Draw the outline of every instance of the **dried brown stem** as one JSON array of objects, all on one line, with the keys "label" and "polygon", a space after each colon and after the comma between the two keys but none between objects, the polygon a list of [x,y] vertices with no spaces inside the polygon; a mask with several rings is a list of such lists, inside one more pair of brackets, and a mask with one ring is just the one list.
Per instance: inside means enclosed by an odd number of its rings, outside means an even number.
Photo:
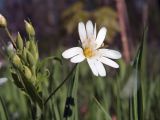
[{"label": "dried brown stem", "polygon": [[126,26],[128,18],[127,15],[126,9],[126,5],[124,0],[116,0],[116,5],[118,14],[120,29],[121,38],[123,50],[123,53],[125,61],[128,62],[130,61],[130,53],[128,41],[127,30]]}]

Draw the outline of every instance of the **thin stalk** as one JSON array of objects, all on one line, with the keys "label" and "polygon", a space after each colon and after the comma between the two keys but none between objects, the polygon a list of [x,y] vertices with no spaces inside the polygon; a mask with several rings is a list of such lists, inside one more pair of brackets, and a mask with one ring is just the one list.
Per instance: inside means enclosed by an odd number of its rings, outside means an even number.
[{"label": "thin stalk", "polygon": [[75,69],[77,65],[77,63],[72,69],[68,75],[67,76],[57,88],[53,91],[52,92],[45,101],[44,104],[45,106],[46,104],[55,93],[59,90],[68,79],[72,74]]},{"label": "thin stalk", "polygon": [[130,61],[130,52],[128,40],[129,40],[129,35],[127,33],[127,26],[129,26],[128,16],[126,11],[127,11],[125,0],[116,0],[116,4],[117,10],[119,21],[121,38],[123,49],[124,57],[127,63],[128,62]]},{"label": "thin stalk", "polygon": [[16,49],[16,45],[13,38],[12,37],[12,36],[9,31],[7,27],[5,27],[5,30],[12,43],[14,48]]},{"label": "thin stalk", "polygon": [[133,112],[134,120],[138,120],[138,116],[137,109],[138,111],[137,106],[137,96],[136,94],[133,98],[133,104],[132,102],[133,108]]},{"label": "thin stalk", "polygon": [[97,105],[105,115],[107,120],[112,120],[112,119],[106,111],[99,102],[96,98],[95,96],[93,99]]},{"label": "thin stalk", "polygon": [[0,99],[0,100],[3,107],[6,118],[6,120],[9,120],[8,116],[8,112],[6,108],[6,106],[1,96]]},{"label": "thin stalk", "polygon": [[129,120],[133,120],[133,111],[132,113],[133,109],[132,102],[132,97],[129,97]]},{"label": "thin stalk", "polygon": [[116,101],[117,99],[117,112],[118,120],[121,120],[121,104],[119,103],[121,103],[119,94],[120,88],[120,84],[118,79],[116,84],[117,88],[117,94],[118,92],[117,96]]}]

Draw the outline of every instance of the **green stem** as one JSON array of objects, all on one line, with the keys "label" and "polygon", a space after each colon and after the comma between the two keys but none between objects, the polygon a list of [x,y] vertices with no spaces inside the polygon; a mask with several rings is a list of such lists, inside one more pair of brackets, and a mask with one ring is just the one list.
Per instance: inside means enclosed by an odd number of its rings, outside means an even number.
[{"label": "green stem", "polygon": [[16,49],[16,45],[13,38],[12,37],[12,36],[9,31],[7,27],[5,27],[5,30],[12,43],[14,48]]},{"label": "green stem", "polygon": [[97,100],[95,96],[93,99],[102,112],[105,114],[106,120],[112,120],[112,119],[109,114],[108,114],[104,108],[103,106],[102,108],[102,106],[98,100]]},{"label": "green stem", "polygon": [[0,95],[0,100],[3,107],[4,112],[6,117],[6,120],[9,120],[8,113],[6,106],[1,96]]},{"label": "green stem", "polygon": [[77,65],[77,63],[72,69],[68,75],[67,76],[57,88],[50,94],[46,100],[45,99],[44,105],[46,105],[46,104],[55,93],[59,90],[68,79],[72,74],[75,69]]},{"label": "green stem", "polygon": [[120,92],[120,86],[119,79],[118,79],[116,84],[117,90],[117,96],[116,100],[117,104],[117,112],[118,120],[121,120],[121,104],[119,103],[121,103],[120,99],[120,95],[119,90]]}]

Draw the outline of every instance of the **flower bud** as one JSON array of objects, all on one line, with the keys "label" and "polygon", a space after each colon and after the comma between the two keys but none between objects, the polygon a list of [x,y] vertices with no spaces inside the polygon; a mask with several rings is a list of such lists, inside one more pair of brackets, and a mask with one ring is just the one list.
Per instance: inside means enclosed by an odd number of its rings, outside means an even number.
[{"label": "flower bud", "polygon": [[7,26],[7,22],[4,16],[0,14],[0,27],[6,27]]},{"label": "flower bud", "polygon": [[27,60],[30,65],[30,66],[34,66],[35,65],[35,61],[33,56],[28,50],[27,55]]},{"label": "flower bud", "polygon": [[20,67],[21,65],[21,61],[18,55],[16,54],[14,54],[12,58],[12,59],[13,64],[17,67]]},{"label": "flower bud", "polygon": [[27,54],[27,51],[25,47],[24,48],[22,52],[22,57],[25,62],[27,62],[27,56],[26,58]]},{"label": "flower bud", "polygon": [[25,26],[26,30],[29,35],[34,36],[35,35],[35,31],[32,25],[26,21],[23,22],[25,22]]},{"label": "flower bud", "polygon": [[15,50],[12,43],[10,42],[9,41],[6,49],[6,50],[9,56],[12,57],[15,52]]},{"label": "flower bud", "polygon": [[31,79],[32,75],[31,70],[26,66],[24,66],[24,74],[27,79]]},{"label": "flower bud", "polygon": [[23,48],[23,41],[21,36],[19,32],[18,33],[17,40],[16,41],[16,45],[19,50],[22,50]]},{"label": "flower bud", "polygon": [[36,43],[32,40],[31,42],[30,40],[30,47],[29,51],[31,52],[37,62],[39,56]]},{"label": "flower bud", "polygon": [[26,44],[26,49],[29,50],[30,46],[30,41],[27,41]]}]

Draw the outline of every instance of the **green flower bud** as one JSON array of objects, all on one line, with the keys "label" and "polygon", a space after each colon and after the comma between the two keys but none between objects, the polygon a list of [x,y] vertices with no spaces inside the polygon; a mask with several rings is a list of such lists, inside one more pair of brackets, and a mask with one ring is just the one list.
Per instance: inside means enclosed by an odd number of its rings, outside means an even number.
[{"label": "green flower bud", "polygon": [[27,60],[30,65],[30,66],[34,66],[35,64],[35,60],[32,54],[28,51],[27,54]]},{"label": "green flower bud", "polygon": [[0,27],[6,27],[7,26],[7,22],[4,16],[0,14]]},{"label": "green flower bud", "polygon": [[16,54],[14,54],[12,58],[12,62],[16,67],[20,67],[22,64],[20,59],[18,55]]},{"label": "green flower bud", "polygon": [[26,49],[29,50],[30,46],[30,41],[27,41],[26,44]]},{"label": "green flower bud", "polygon": [[22,52],[22,57],[25,62],[27,62],[27,56],[26,58],[27,54],[27,51],[25,47],[24,48]]},{"label": "green flower bud", "polygon": [[29,35],[34,36],[35,35],[35,31],[32,25],[25,20],[24,23],[25,21],[25,26],[26,30]]},{"label": "green flower bud", "polygon": [[30,40],[30,47],[29,51],[31,52],[37,62],[39,56],[36,43],[32,40],[31,42]]},{"label": "green flower bud", "polygon": [[16,41],[16,45],[19,50],[22,50],[23,48],[23,41],[21,36],[19,32],[18,33],[17,40]]},{"label": "green flower bud", "polygon": [[10,56],[8,57],[12,57],[15,53],[15,50],[11,42],[8,42],[7,49],[6,47],[7,54]]},{"label": "green flower bud", "polygon": [[31,70],[26,66],[24,66],[24,74],[27,79],[31,79],[32,75]]}]

